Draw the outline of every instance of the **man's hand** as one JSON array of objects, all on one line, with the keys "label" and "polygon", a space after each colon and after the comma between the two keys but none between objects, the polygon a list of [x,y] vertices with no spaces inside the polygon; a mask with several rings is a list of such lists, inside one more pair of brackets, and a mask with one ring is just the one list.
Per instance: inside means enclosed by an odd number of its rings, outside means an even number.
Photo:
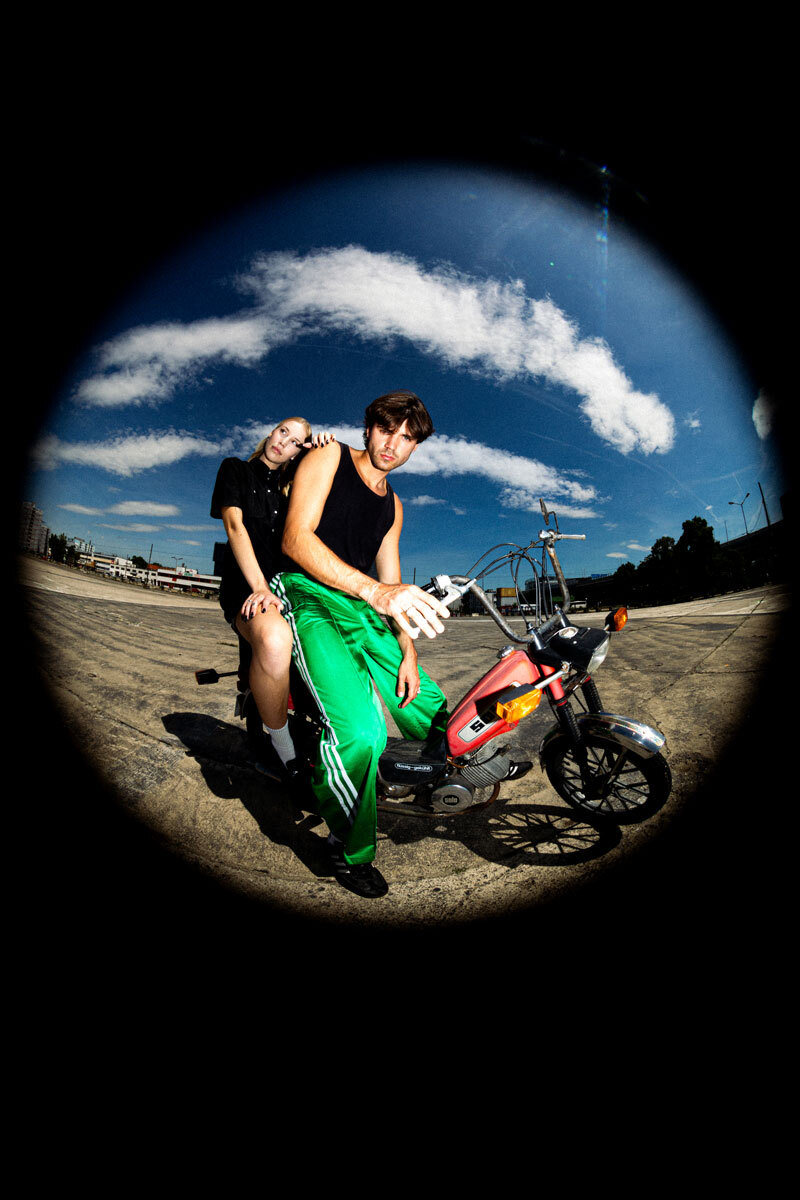
[{"label": "man's hand", "polygon": [[414,700],[419,693],[420,685],[419,673],[417,665],[416,654],[412,657],[404,657],[399,668],[396,690],[396,696],[404,698],[398,707],[402,709]]},{"label": "man's hand", "polygon": [[259,611],[265,613],[270,605],[274,605],[280,613],[283,609],[283,603],[269,588],[262,590],[258,590],[250,594],[244,602],[240,611],[244,620],[248,621]]},{"label": "man's hand", "polygon": [[449,618],[450,612],[441,602],[415,585],[401,584],[383,584],[375,582],[363,595],[364,600],[378,613],[392,618],[402,630],[415,639],[421,630],[431,639],[445,630],[439,618]]}]

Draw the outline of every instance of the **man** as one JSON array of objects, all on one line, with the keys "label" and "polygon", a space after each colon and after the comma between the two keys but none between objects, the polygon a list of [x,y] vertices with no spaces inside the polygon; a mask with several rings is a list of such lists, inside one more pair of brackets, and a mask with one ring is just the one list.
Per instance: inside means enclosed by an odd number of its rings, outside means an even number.
[{"label": "man", "polygon": [[[386,479],[390,472],[400,467],[433,431],[431,419],[420,399],[413,392],[399,391],[378,398],[366,409],[363,451],[333,442],[300,464],[293,484],[282,547],[290,562],[274,586],[293,631],[295,661],[322,714],[323,734],[310,781],[330,833],[328,848],[336,879],[361,896],[382,897],[389,887],[373,863],[376,847],[376,777],[378,760],[386,743],[387,731],[373,681],[404,737],[420,740],[442,736],[447,721],[446,700],[441,690],[418,665],[414,638],[422,631],[430,639],[443,632],[448,609],[417,587],[401,583],[399,543],[403,517],[402,504]],[[369,574],[375,565],[377,580]],[[387,616],[391,630],[380,618]]]}]

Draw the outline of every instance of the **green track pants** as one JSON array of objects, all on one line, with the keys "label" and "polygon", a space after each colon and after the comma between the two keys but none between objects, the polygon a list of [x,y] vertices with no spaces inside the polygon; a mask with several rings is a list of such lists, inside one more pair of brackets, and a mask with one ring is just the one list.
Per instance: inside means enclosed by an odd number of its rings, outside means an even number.
[{"label": "green track pants", "polygon": [[447,721],[446,700],[440,688],[420,669],[420,692],[413,702],[401,709],[395,692],[402,655],[397,639],[375,612],[366,603],[329,588],[299,573],[286,573],[273,580],[271,586],[284,605],[283,614],[292,628],[294,660],[321,712],[323,729],[311,782],[321,814],[332,834],[344,842],[344,859],[354,864],[371,862],[375,856],[377,832],[376,813],[376,777],[378,761],[388,739],[386,726],[376,687],[404,738],[423,741],[434,733],[443,733]]}]

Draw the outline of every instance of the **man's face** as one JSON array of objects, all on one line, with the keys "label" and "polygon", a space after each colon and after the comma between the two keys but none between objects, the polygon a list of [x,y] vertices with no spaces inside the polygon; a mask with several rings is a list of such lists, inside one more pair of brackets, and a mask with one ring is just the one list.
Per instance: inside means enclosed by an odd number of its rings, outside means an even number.
[{"label": "man's face", "polygon": [[392,431],[378,424],[369,428],[366,448],[373,466],[387,472],[403,465],[417,447],[417,440],[408,432],[407,421]]}]

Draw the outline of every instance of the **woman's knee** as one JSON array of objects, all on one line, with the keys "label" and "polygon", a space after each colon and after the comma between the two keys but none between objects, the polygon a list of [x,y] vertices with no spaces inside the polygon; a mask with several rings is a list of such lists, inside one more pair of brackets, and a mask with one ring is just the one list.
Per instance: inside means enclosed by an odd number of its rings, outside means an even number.
[{"label": "woman's knee", "polygon": [[251,643],[254,656],[264,668],[288,668],[292,647],[292,635],[289,625],[276,613],[274,617],[266,615],[252,629]]}]

